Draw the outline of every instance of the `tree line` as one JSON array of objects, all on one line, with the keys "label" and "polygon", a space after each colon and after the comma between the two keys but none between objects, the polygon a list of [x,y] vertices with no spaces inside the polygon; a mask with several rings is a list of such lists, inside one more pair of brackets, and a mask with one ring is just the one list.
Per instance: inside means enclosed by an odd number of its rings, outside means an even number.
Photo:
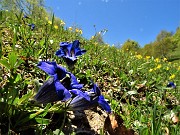
[{"label": "tree line", "polygon": [[167,30],[162,30],[157,36],[155,40],[155,41],[145,45],[144,47],[140,47],[140,45],[136,41],[128,39],[125,43],[121,46],[120,47],[122,50],[132,52],[136,52],[144,56],[148,56],[159,57],[159,58],[164,57],[169,58],[173,56],[172,53],[179,50],[176,49],[180,48],[180,29],[179,27],[175,30],[177,31],[173,34],[172,32],[165,31]]}]

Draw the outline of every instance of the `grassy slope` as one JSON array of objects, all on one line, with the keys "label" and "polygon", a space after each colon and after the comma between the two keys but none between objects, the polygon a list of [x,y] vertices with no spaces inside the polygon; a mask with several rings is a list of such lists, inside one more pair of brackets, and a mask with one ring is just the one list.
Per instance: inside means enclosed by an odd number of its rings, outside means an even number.
[{"label": "grassy slope", "polygon": [[[178,125],[172,121],[170,117],[165,118],[163,117],[174,112],[174,116],[178,116],[179,109],[178,102],[180,95],[179,91],[180,89],[180,72],[177,64],[172,64],[165,61],[151,58],[143,58],[139,55],[134,55],[130,53],[122,51],[114,47],[110,47],[107,45],[100,45],[93,40],[85,40],[80,34],[73,31],[67,30],[62,26],[55,30],[53,25],[48,23],[48,21],[43,18],[38,18],[30,20],[36,24],[36,29],[32,32],[27,25],[21,22],[21,16],[19,20],[12,13],[8,12],[3,15],[7,20],[2,23],[1,31],[3,38],[2,45],[3,56],[1,59],[7,58],[9,53],[13,51],[18,55],[18,57],[24,60],[23,65],[19,66],[17,72],[20,71],[26,75],[24,78],[22,75],[22,81],[25,80],[27,81],[26,87],[18,84],[17,89],[24,90],[26,94],[31,90],[29,85],[33,85],[30,80],[40,79],[45,74],[35,67],[39,59],[43,59],[56,60],[60,65],[66,66],[64,62],[55,56],[53,55],[59,47],[59,42],[66,41],[72,41],[76,39],[80,40],[82,48],[86,49],[87,53],[80,58],[77,63],[73,72],[80,80],[83,83],[87,84],[91,79],[98,83],[106,98],[108,98],[111,103],[112,110],[123,117],[125,126],[132,128],[141,134],[159,134],[166,131],[166,127],[173,134],[179,132]],[[169,80],[176,83],[177,87],[176,89],[167,89],[166,86]],[[8,70],[5,68],[2,74],[8,74]],[[21,48],[13,47],[18,44]],[[170,79],[170,78],[174,73],[175,77]],[[50,40],[54,41],[51,45]],[[3,90],[7,90],[4,86]],[[20,67],[25,65],[25,68]],[[56,25],[60,25],[57,22]]]}]

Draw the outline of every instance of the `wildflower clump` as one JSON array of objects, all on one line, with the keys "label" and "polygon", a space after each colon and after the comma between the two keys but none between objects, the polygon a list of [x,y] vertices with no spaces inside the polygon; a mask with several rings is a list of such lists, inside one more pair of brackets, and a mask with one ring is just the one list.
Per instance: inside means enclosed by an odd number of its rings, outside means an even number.
[{"label": "wildflower clump", "polygon": [[80,49],[79,44],[80,46],[80,42],[77,40],[73,41],[72,43],[66,42],[61,42],[60,44],[60,48],[56,53],[56,54],[58,57],[62,57],[65,61],[69,67],[75,66],[74,65],[77,61],[77,57],[80,56],[86,52],[86,50],[82,49]]},{"label": "wildflower clump", "polygon": [[66,69],[56,64],[56,62],[40,62],[38,65],[38,67],[44,71],[49,75],[52,77],[50,78],[43,84],[38,92],[35,97],[36,101],[40,103],[46,103],[58,101],[66,101],[71,98],[72,94],[72,93],[76,95],[82,96],[86,99],[89,100],[89,98],[86,93],[84,93],[81,91],[82,85],[78,83],[75,76],[69,72],[66,71]]},{"label": "wildflower clump", "polygon": [[[108,103],[105,99],[100,90],[97,84],[93,84],[91,89],[86,91],[82,90],[84,84],[80,84],[72,73],[67,71],[66,69],[59,65],[55,62],[46,61],[40,61],[37,66],[42,70],[46,72],[50,77],[40,88],[34,98],[37,102],[42,104],[55,102],[58,101],[65,102],[69,102],[68,109],[71,110],[83,110],[92,108],[99,105],[103,109],[110,114],[111,110],[111,109]],[[86,52],[86,50],[80,48],[79,44],[80,44],[79,40],[75,40],[75,41],[68,43],[70,42],[61,42],[60,44],[60,48],[56,53],[57,56],[64,59],[68,66],[71,66],[75,64],[77,60],[77,57],[80,56]]]}]

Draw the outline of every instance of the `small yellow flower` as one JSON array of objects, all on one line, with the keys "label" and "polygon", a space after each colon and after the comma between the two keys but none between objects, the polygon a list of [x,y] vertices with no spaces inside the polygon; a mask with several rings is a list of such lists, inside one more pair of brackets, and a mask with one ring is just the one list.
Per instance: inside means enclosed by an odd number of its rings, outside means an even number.
[{"label": "small yellow flower", "polygon": [[167,58],[164,58],[163,61],[167,61]]},{"label": "small yellow flower", "polygon": [[168,62],[169,65],[171,65],[171,62]]},{"label": "small yellow flower", "polygon": [[48,21],[49,24],[52,24],[52,21]]},{"label": "small yellow flower", "polygon": [[71,27],[67,28],[71,31],[74,29]]},{"label": "small yellow flower", "polygon": [[160,64],[155,68],[159,69],[163,66]]},{"label": "small yellow flower", "polygon": [[128,51],[130,49],[127,48],[126,50]]},{"label": "small yellow flower", "polygon": [[48,21],[48,17],[44,17],[46,18],[44,19]]},{"label": "small yellow flower", "polygon": [[146,56],[146,59],[150,59],[150,56]]},{"label": "small yellow flower", "polygon": [[149,72],[152,72],[153,70],[154,69],[150,69]]},{"label": "small yellow flower", "polygon": [[167,67],[166,66],[166,70],[169,70],[171,68]]},{"label": "small yellow flower", "polygon": [[53,28],[58,29],[58,26],[56,25],[53,26],[55,27]]},{"label": "small yellow flower", "polygon": [[76,27],[75,32],[77,32],[78,34],[79,30],[78,27],[77,29]]},{"label": "small yellow flower", "polygon": [[136,55],[136,58],[141,59],[142,59],[142,56],[140,55]]},{"label": "small yellow flower", "polygon": [[82,34],[83,33],[82,30],[79,30],[79,33]]},{"label": "small yellow flower", "polygon": [[175,78],[175,74],[172,74],[169,78],[170,80]]},{"label": "small yellow flower", "polygon": [[158,63],[159,62],[160,62],[159,58],[156,58],[154,61]]},{"label": "small yellow flower", "polygon": [[94,39],[94,36],[92,36],[91,39]]}]

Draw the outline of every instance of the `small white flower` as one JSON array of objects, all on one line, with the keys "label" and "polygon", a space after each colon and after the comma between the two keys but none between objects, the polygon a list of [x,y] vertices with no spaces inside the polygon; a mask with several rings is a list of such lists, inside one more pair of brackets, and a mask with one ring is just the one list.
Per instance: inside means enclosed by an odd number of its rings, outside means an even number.
[{"label": "small white flower", "polygon": [[22,48],[20,45],[16,44],[15,47],[20,49],[21,48]]},{"label": "small white flower", "polygon": [[53,44],[53,40],[50,40],[50,44]]},{"label": "small white flower", "polygon": [[129,70],[129,74],[133,74],[133,70]]}]

